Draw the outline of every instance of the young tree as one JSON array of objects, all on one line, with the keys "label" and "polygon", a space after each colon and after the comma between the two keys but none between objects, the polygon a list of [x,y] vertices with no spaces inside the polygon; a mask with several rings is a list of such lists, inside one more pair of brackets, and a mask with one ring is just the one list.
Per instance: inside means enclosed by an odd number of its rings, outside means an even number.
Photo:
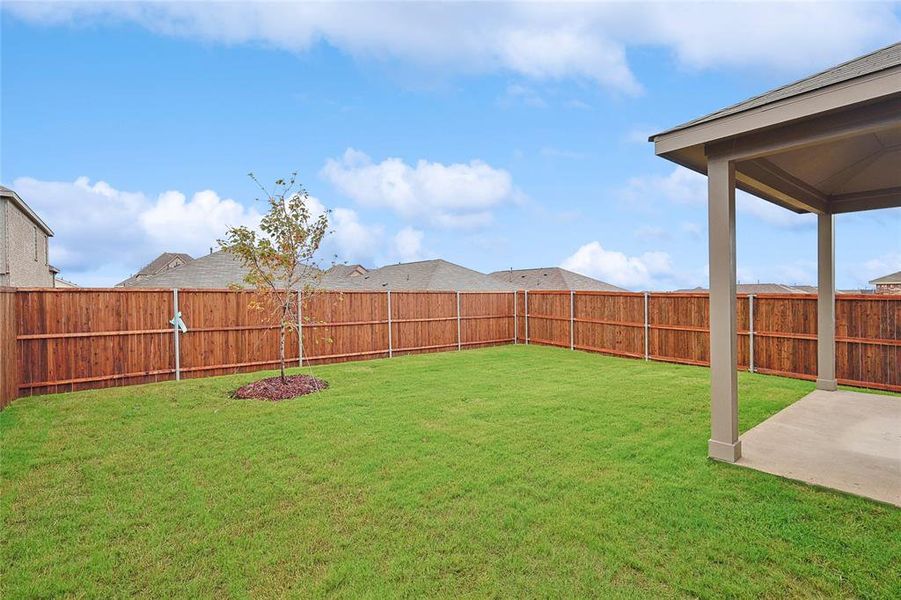
[{"label": "young tree", "polygon": [[246,226],[229,228],[224,239],[217,240],[221,248],[237,257],[248,270],[243,282],[257,291],[252,307],[268,311],[279,328],[279,350],[281,382],[285,385],[285,342],[287,333],[297,330],[300,306],[299,290],[304,295],[314,292],[323,272],[318,268],[315,257],[328,228],[329,210],[315,215],[310,208],[310,196],[304,187],[297,182],[297,174],[293,172],[288,179],[278,179],[268,191],[252,172],[250,176],[263,193],[269,209],[260,222],[260,233]]}]

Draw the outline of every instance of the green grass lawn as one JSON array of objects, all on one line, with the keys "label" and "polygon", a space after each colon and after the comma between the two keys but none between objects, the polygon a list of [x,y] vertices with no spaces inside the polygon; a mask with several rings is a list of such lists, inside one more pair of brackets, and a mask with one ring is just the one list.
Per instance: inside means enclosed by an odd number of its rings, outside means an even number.
[{"label": "green grass lawn", "polygon": [[[0,414],[2,449],[2,544],[0,594],[3,598],[59,596],[246,597],[297,596],[504,596],[898,597],[901,550],[901,509],[708,460],[708,370],[700,368],[613,358],[546,347],[507,346],[319,367],[314,372],[332,384],[326,392],[279,403],[229,399],[230,390],[261,375],[252,374],[21,399]],[[809,382],[741,373],[741,430],[750,428],[813,389]]]}]

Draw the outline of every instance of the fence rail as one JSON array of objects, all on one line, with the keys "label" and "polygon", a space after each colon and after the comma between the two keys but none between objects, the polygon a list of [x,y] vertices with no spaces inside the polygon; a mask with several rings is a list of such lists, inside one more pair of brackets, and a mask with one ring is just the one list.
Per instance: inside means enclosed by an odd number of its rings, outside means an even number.
[{"label": "fence rail", "polygon": [[[319,293],[303,298],[299,331],[287,338],[286,353],[290,364],[315,364],[514,343],[541,344],[627,357],[697,365],[709,365],[709,302],[706,294],[543,291],[515,292],[456,292],[350,291]],[[271,368],[278,364],[278,328],[251,306],[252,292],[231,290],[71,289],[5,289],[0,289],[0,407],[18,396],[207,376]],[[737,304],[739,367],[759,372],[811,379],[816,375],[816,295],[740,295]],[[840,383],[901,391],[901,296],[840,295],[836,302],[836,367]],[[179,311],[188,329],[184,334],[171,321]]]}]

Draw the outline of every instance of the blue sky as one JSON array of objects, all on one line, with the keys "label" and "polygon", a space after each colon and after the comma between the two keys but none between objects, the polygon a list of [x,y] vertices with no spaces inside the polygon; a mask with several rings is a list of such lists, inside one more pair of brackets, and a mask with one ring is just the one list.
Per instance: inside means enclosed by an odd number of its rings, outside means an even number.
[{"label": "blue sky", "polygon": [[[67,278],[84,285],[109,285],[127,276],[163,250],[205,254],[228,225],[254,223],[260,209],[248,171],[269,181],[295,170],[318,203],[335,210],[327,254],[368,266],[438,256],[483,271],[560,264],[632,289],[670,289],[707,284],[705,180],[654,156],[647,135],[900,39],[901,11],[896,3],[768,5],[781,19],[747,5],[658,4],[540,5],[213,4],[197,2],[145,5],[3,4],[0,181],[13,188],[56,230],[50,257]],[[739,198],[739,280],[813,284],[815,280],[815,222],[750,198]],[[840,288],[864,287],[869,279],[901,268],[901,214],[894,210],[837,217],[837,277]]]}]

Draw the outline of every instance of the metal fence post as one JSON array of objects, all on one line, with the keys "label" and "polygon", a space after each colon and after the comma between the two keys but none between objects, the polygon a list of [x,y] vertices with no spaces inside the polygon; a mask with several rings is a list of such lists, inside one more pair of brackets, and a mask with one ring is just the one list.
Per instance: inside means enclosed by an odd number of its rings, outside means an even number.
[{"label": "metal fence post", "polygon": [[178,288],[173,289],[173,296],[174,312],[173,319],[175,366],[175,379],[180,381],[180,341],[179,314],[179,305]]},{"label": "metal fence post", "polygon": [[528,294],[528,290],[524,290],[525,320],[525,344],[529,346],[529,325]]},{"label": "metal fence post", "polygon": [[461,350],[461,328],[460,291],[456,291],[457,327],[457,345],[458,351]]},{"label": "metal fence post", "polygon": [[649,293],[644,291],[644,357],[647,362],[649,359]]},{"label": "metal fence post", "polygon": [[302,324],[302,290],[299,289],[297,298],[298,332],[299,366],[303,367],[303,347]]},{"label": "metal fence post", "polygon": [[749,371],[753,373],[755,369],[754,358],[754,294],[748,296],[749,304]]},{"label": "metal fence post", "polygon": [[574,291],[570,289],[570,349],[574,351]]},{"label": "metal fence post", "polygon": [[388,348],[389,358],[393,356],[392,339],[392,330],[391,307],[391,293],[390,288],[387,292],[387,310],[388,332]]},{"label": "metal fence post", "polygon": [[518,296],[518,292],[514,290],[513,295],[513,314],[514,336],[513,344],[518,344],[518,327],[517,312]]}]

